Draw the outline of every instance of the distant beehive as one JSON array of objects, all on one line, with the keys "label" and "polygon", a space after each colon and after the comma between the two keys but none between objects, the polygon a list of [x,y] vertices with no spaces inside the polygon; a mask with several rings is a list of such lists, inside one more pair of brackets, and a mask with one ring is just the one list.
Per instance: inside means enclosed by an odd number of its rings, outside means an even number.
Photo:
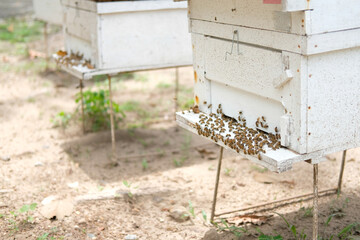
[{"label": "distant beehive", "polygon": [[62,25],[63,16],[62,11],[61,0],[33,0],[33,4],[35,16],[36,19],[42,20],[46,22],[58,25]]},{"label": "distant beehive", "polygon": [[[265,4],[263,0],[190,0],[189,7],[190,29],[192,36],[195,76],[195,101],[201,111],[207,113],[216,112],[217,105],[222,104],[222,111],[226,115],[237,119],[239,111],[242,111],[249,127],[275,133],[275,128],[280,129],[282,145],[301,154],[314,152],[335,147],[345,149],[360,146],[360,1],[356,0],[343,1],[307,0],[283,0],[281,4]],[[268,128],[257,127],[256,122],[261,115],[266,118]]]},{"label": "distant beehive", "polygon": [[171,0],[155,1],[128,1],[96,2],[88,0],[63,0],[62,3],[64,7],[64,28],[65,44],[67,53],[77,53],[90,62],[97,69],[104,70],[115,69],[121,71],[129,71],[187,65],[191,65],[192,61],[191,38],[188,32],[187,9],[186,2],[176,3]]}]

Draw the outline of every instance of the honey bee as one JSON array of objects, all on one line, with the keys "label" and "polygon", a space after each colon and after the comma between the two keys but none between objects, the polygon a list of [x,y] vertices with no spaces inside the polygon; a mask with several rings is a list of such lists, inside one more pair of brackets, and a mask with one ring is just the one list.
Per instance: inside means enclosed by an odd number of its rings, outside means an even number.
[{"label": "honey bee", "polygon": [[212,107],[212,104],[211,104],[207,107],[210,108]]},{"label": "honey bee", "polygon": [[261,156],[262,155],[258,154],[258,160],[262,160]]},{"label": "honey bee", "polygon": [[266,121],[265,117],[263,116],[261,117],[263,121]]},{"label": "honey bee", "polygon": [[218,108],[221,108],[221,104],[220,105],[219,103]]},{"label": "honey bee", "polygon": [[199,114],[197,113],[201,113],[200,112],[198,105],[195,105],[192,109],[194,113]]},{"label": "honey bee", "polygon": [[267,123],[266,125],[265,123],[264,128],[267,129],[268,127]]},{"label": "honey bee", "polygon": [[182,113],[183,114],[185,114],[183,110]]},{"label": "honey bee", "polygon": [[275,127],[275,132],[278,133],[278,129],[279,128]]},{"label": "honey bee", "polygon": [[207,103],[207,101],[205,101],[202,103],[206,105]]}]

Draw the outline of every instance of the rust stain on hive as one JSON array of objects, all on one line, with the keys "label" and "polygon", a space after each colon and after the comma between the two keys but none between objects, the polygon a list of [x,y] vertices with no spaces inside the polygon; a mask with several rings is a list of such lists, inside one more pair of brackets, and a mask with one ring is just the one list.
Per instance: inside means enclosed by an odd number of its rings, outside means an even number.
[{"label": "rust stain on hive", "polygon": [[197,73],[198,72],[194,71],[194,78],[196,84],[198,80],[198,78]]},{"label": "rust stain on hive", "polygon": [[196,94],[195,99],[197,106],[199,103],[199,98]]}]

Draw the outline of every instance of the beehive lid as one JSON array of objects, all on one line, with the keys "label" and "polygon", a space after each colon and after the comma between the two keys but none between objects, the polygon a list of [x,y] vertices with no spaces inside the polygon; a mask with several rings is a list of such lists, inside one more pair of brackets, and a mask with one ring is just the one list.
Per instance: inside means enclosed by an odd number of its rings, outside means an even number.
[{"label": "beehive lid", "polygon": [[98,14],[106,14],[126,12],[151,11],[157,10],[174,9],[179,9],[179,8],[183,9],[187,8],[187,2],[175,2],[172,0],[145,0],[129,1],[119,0],[115,1],[103,0],[100,1],[96,0],[62,0],[62,4],[66,6],[84,10],[95,12]]}]

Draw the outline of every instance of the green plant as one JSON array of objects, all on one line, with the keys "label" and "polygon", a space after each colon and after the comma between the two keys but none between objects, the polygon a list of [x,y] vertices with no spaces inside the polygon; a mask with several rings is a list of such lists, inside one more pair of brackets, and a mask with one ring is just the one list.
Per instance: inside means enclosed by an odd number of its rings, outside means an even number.
[{"label": "green plant", "polygon": [[242,236],[242,234],[247,232],[247,230],[246,229],[241,227],[227,225],[229,224],[223,219],[221,219],[222,226],[218,223],[213,223],[216,228],[221,231],[228,231],[235,235],[235,236],[240,237]]},{"label": "green plant", "polygon": [[301,206],[300,211],[303,212],[303,217],[305,218],[312,217],[313,215],[313,207],[302,207]]},{"label": "green plant", "polygon": [[226,176],[230,176],[230,173],[234,170],[230,168],[225,168],[225,170],[224,171]]},{"label": "green plant", "polygon": [[50,233],[45,233],[43,234],[39,237],[35,240],[47,240]]},{"label": "green plant", "polygon": [[145,157],[142,161],[142,166],[144,171],[148,169],[148,163]]},{"label": "green plant", "polygon": [[[94,91],[88,90],[83,93],[84,114],[85,120],[91,127],[92,131],[96,131],[107,128],[110,128],[110,111],[109,90],[102,90]],[[122,121],[125,116],[124,112],[120,108],[118,104],[112,102],[114,117],[114,122],[115,128],[121,120]],[[78,109],[82,108],[81,107],[81,96],[79,92],[76,97],[76,102],[78,105]]]},{"label": "green plant", "polygon": [[53,125],[53,127],[59,127],[66,128],[66,127],[71,119],[72,117],[73,116],[69,113],[65,113],[64,111],[62,111],[57,114],[56,114],[54,118],[51,119],[51,121]]},{"label": "green plant", "polygon": [[[354,240],[358,239],[358,237],[353,235],[354,233],[358,233],[360,230],[360,223],[355,222],[348,225],[341,230],[337,235],[333,235],[334,234],[327,236],[326,234],[326,230],[330,223],[333,217],[335,217],[339,215],[339,213],[334,213],[336,214],[331,214],[327,219],[324,224],[325,228],[324,229],[323,235],[318,238],[320,240],[332,240],[337,236],[339,239],[344,240]],[[303,232],[299,233],[294,225],[290,225],[283,215],[276,213],[278,215],[284,220],[294,237],[294,239],[301,240],[305,240],[307,239],[307,235]],[[281,240],[284,238],[280,235],[272,236],[263,234],[258,228],[258,232],[262,235],[259,236],[258,240]]]},{"label": "green plant", "polygon": [[338,197],[337,201],[332,201],[330,208],[330,210],[331,214],[335,214],[334,216],[338,218],[344,217],[345,216],[344,209],[347,208],[349,201],[349,200],[347,197],[341,204],[338,200],[339,198],[339,194]]},{"label": "green plant", "polygon": [[29,21],[12,18],[5,20],[5,23],[1,24],[0,25],[0,40],[3,40],[13,42],[13,43],[18,42],[28,42],[34,40],[38,38],[42,35],[43,27],[43,23],[39,21]]},{"label": "green plant", "polygon": [[204,222],[207,222],[207,213],[203,210],[201,211]]},{"label": "green plant", "polygon": [[295,239],[301,240],[305,240],[307,236],[304,232],[303,230],[301,233],[299,232],[298,231],[295,225],[293,225],[289,224],[289,223],[285,218],[284,216],[278,213],[274,213],[280,216],[285,222],[287,225],[287,226],[292,233]]},{"label": "green plant", "polygon": [[350,239],[348,240],[355,239],[355,238],[356,237],[351,235],[356,231],[360,231],[360,223],[355,222],[348,225],[340,231],[341,232],[337,235],[341,240]]},{"label": "green plant", "polygon": [[188,98],[185,98],[181,96],[178,99],[179,105],[181,110],[186,110],[190,109],[190,107],[194,106],[194,99],[192,97]]},{"label": "green plant", "polygon": [[159,82],[161,83],[158,83],[156,87],[160,89],[167,89],[171,87],[171,84],[167,83]]},{"label": "green plant", "polygon": [[273,236],[262,234],[258,237],[258,240],[283,240],[283,237],[280,235]]},{"label": "green plant", "polygon": [[193,218],[195,218],[196,217],[193,205],[191,201],[189,199],[189,208],[188,206],[189,210],[189,211]]},{"label": "green plant", "polygon": [[[57,228],[55,227],[54,227],[49,231],[51,232],[47,232],[38,237],[36,240],[54,240],[58,238],[53,237],[55,236],[49,236],[52,235],[57,232]],[[58,239],[64,239],[64,237],[59,237]]]},{"label": "green plant", "polygon": [[134,196],[132,192],[133,189],[137,189],[138,187],[139,186],[135,187],[132,187],[132,183],[125,180],[124,179],[123,184],[124,186],[128,188],[128,193],[127,193],[130,198],[134,198],[132,197]]},{"label": "green plant", "polygon": [[26,215],[26,221],[31,223],[35,220],[33,220],[33,216],[29,215],[30,210],[31,211],[34,211],[36,209],[37,205],[37,203],[33,203],[28,205],[24,205],[19,209],[19,213],[25,213]]},{"label": "green plant", "polygon": [[188,159],[187,158],[186,156],[182,156],[182,157],[179,158],[181,159],[173,158],[174,165],[177,167],[179,167],[183,166],[184,162]]},{"label": "green plant", "polygon": [[[36,202],[31,204],[28,204],[24,205],[19,209],[18,210],[10,211],[10,215],[7,215],[1,214],[1,218],[3,218],[7,220],[10,225],[10,229],[12,229],[12,231],[17,231],[19,230],[18,223],[19,220],[24,222],[25,223],[30,223],[30,224],[34,222],[33,216],[30,213],[30,212],[35,210],[37,206]],[[24,213],[25,215],[25,220],[24,218],[20,218]]]}]

